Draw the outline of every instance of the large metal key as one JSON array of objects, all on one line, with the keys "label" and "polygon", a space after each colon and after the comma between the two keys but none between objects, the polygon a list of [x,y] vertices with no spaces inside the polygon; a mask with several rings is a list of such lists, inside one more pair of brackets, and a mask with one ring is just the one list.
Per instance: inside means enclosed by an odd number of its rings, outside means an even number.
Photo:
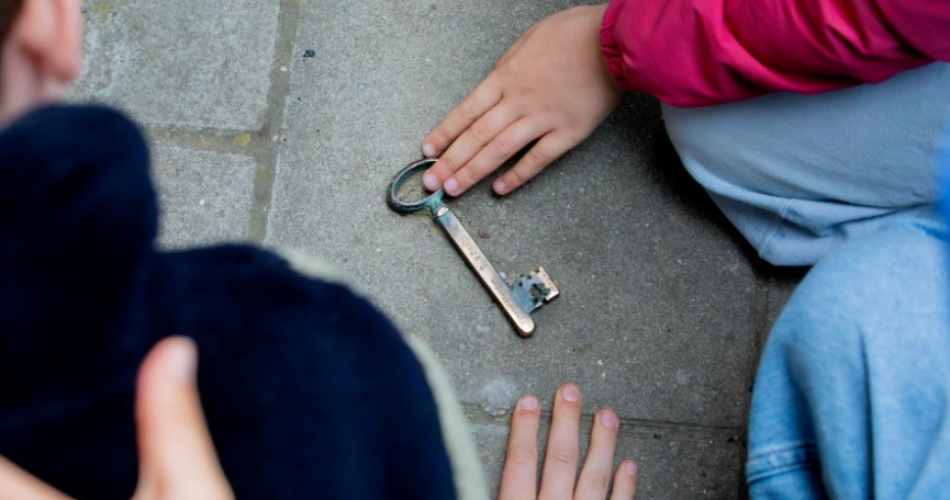
[{"label": "large metal key", "polygon": [[444,192],[441,190],[422,200],[408,203],[398,199],[397,191],[404,181],[414,174],[427,169],[435,163],[436,159],[426,159],[411,164],[396,176],[389,189],[388,204],[394,210],[400,213],[412,213],[428,208],[434,219],[446,231],[454,245],[485,286],[513,324],[521,336],[529,338],[537,328],[530,314],[559,296],[560,292],[556,284],[541,267],[534,272],[519,276],[512,285],[508,284],[483,253],[452,211],[443,202]]}]

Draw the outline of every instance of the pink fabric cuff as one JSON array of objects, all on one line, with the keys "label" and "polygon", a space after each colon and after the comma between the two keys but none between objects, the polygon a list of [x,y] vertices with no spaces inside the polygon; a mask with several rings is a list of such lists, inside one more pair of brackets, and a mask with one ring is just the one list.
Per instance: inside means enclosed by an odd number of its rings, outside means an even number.
[{"label": "pink fabric cuff", "polygon": [[601,29],[601,41],[602,49],[608,69],[618,84],[627,89],[631,89],[631,83],[627,78],[624,69],[624,60],[617,40],[615,36],[615,27],[620,15],[623,5],[626,0],[612,0],[609,5],[605,13]]}]

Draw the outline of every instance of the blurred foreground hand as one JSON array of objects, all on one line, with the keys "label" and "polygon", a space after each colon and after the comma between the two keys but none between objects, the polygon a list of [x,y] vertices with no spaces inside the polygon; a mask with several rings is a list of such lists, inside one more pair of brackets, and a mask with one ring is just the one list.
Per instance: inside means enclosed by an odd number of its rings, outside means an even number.
[{"label": "blurred foreground hand", "polygon": [[[181,337],[172,337],[159,342],[147,356],[139,372],[135,407],[140,461],[139,483],[132,500],[232,500],[233,494],[221,468],[205,421],[196,384],[197,350],[192,340]],[[68,497],[0,456],[0,500],[70,500]]]}]

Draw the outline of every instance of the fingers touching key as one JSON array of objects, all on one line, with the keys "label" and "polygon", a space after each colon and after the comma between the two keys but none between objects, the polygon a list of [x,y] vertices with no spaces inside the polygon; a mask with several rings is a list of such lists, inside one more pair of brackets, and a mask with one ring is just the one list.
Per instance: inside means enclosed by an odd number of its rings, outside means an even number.
[{"label": "fingers touching key", "polygon": [[423,154],[427,157],[441,156],[424,177],[425,186],[433,191],[442,186],[449,195],[458,196],[494,171],[533,142],[538,141],[512,169],[492,186],[497,194],[507,194],[535,176],[545,167],[582,141],[616,108],[626,91],[615,82],[606,65],[600,43],[600,29],[606,5],[577,7],[551,16],[532,27],[499,60],[490,74],[423,142]]},{"label": "fingers touching key", "polygon": [[[541,415],[538,400],[533,396],[526,396],[518,402],[513,416],[507,456],[501,483],[499,500],[606,500],[612,470],[619,427],[619,418],[613,410],[605,409],[595,414],[589,450],[579,480],[575,483],[580,451],[579,443],[582,397],[580,389],[575,384],[565,384],[557,391],[539,493],[536,484],[538,457],[538,429]],[[637,467],[633,461],[624,461],[618,468],[614,478],[611,500],[633,500],[636,494],[637,480]]]}]

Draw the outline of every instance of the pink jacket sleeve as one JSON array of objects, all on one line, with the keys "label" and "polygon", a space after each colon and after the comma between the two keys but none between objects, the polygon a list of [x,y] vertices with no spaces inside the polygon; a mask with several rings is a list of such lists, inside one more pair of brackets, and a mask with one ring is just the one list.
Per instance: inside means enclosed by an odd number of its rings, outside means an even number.
[{"label": "pink jacket sleeve", "polygon": [[612,0],[605,15],[600,38],[610,71],[620,84],[634,91],[651,93],[667,103],[684,107],[711,105],[746,99],[774,91],[819,93],[867,82],[880,82],[899,72],[938,60],[950,61],[950,0]]}]

